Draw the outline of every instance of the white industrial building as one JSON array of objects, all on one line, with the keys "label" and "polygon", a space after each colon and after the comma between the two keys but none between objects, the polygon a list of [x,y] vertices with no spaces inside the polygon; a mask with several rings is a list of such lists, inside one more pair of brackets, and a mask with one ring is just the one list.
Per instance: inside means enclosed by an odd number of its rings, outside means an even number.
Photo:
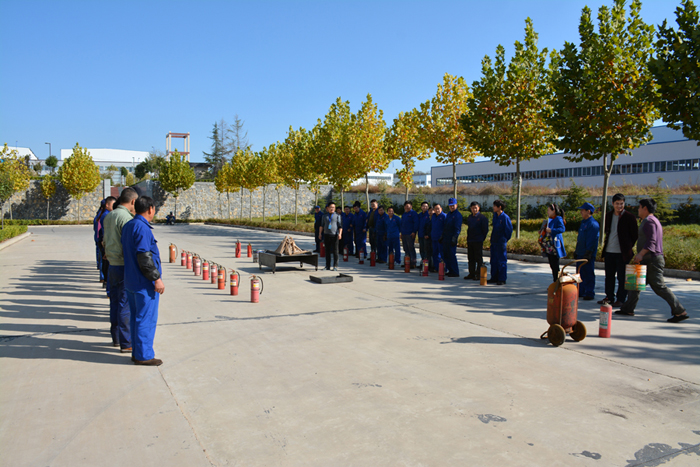
[{"label": "white industrial building", "polygon": [[366,180],[365,176],[361,178],[352,183],[352,185],[357,185],[366,183],[368,181],[370,185],[377,185],[381,182],[384,182],[390,186],[393,185],[393,174],[389,173],[383,173],[369,172]]},{"label": "white industrial building", "polygon": [[[131,173],[137,165],[148,157],[149,151],[139,151],[116,149],[94,149],[86,148],[95,163],[99,168],[101,173],[106,172],[110,166],[114,165],[119,169],[125,166]],[[60,149],[60,155],[59,166],[65,160],[72,155],[73,149]]]},{"label": "white industrial building", "polygon": [[[653,140],[634,150],[631,156],[619,156],[614,163],[610,183],[620,185],[627,183],[639,185],[654,185],[659,177],[664,178],[664,183],[670,186],[689,184],[700,184],[700,148],[696,141],[685,138],[681,132],[664,126],[652,127]],[[570,179],[583,186],[603,186],[603,171],[602,160],[575,163],[565,160],[565,153],[556,153],[521,163],[521,170],[525,184],[555,187],[568,185]],[[456,172],[458,183],[468,184],[475,183],[511,183],[515,176],[515,165],[501,166],[492,161],[484,161],[456,165]],[[452,184],[452,165],[431,167],[432,180],[435,186]]]},{"label": "white industrial building", "polygon": [[39,161],[37,157],[34,153],[31,148],[26,147],[10,146],[8,144],[8,151],[17,151],[18,156],[24,159],[28,155],[30,161],[34,162]]},{"label": "white industrial building", "polygon": [[413,182],[416,187],[431,187],[431,174],[414,174],[413,177]]}]

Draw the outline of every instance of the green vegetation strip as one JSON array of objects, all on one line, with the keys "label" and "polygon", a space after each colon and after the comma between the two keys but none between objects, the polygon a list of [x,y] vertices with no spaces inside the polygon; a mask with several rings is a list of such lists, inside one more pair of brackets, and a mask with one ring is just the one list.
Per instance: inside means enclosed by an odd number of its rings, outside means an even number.
[{"label": "green vegetation strip", "polygon": [[0,242],[4,241],[22,234],[27,232],[27,225],[5,225],[4,229],[0,229]]}]

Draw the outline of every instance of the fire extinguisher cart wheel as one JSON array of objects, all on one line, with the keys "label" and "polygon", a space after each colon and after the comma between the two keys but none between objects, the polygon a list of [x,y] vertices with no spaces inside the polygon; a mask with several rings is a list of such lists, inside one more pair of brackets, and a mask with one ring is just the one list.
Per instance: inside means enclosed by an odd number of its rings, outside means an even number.
[{"label": "fire extinguisher cart wheel", "polygon": [[573,340],[577,342],[584,340],[587,335],[587,331],[585,326],[581,321],[576,321],[576,322],[571,331],[570,335]]},{"label": "fire extinguisher cart wheel", "polygon": [[553,346],[557,347],[563,344],[566,338],[566,332],[562,326],[558,324],[554,324],[549,327],[547,332],[547,336],[549,341]]}]

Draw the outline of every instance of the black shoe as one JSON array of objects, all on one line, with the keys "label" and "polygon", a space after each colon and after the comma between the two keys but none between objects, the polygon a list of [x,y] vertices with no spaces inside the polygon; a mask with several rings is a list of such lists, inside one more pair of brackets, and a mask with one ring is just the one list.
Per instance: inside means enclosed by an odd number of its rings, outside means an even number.
[{"label": "black shoe", "polygon": [[685,320],[689,318],[689,315],[685,314],[681,314],[683,315],[675,315],[671,318],[668,319],[667,322],[672,323],[678,323]]},{"label": "black shoe", "polygon": [[495,284],[499,282],[497,279],[489,279],[488,281],[487,279],[487,284]]},{"label": "black shoe", "polygon": [[162,360],[155,358],[154,359],[146,360],[145,361],[133,360],[134,364],[138,365],[151,366],[160,366],[163,362]]},{"label": "black shoe", "polygon": [[445,276],[450,277],[459,277],[459,274],[457,273],[449,273]]},{"label": "black shoe", "polygon": [[618,310],[613,313],[617,315],[629,316],[633,316],[635,315],[633,311],[629,312],[627,312],[622,310]]},{"label": "black shoe", "polygon": [[495,284],[498,285],[506,285],[506,282],[504,281],[499,281]]},{"label": "black shoe", "polygon": [[475,278],[473,274],[470,274],[466,276],[463,278],[466,280],[474,280]]},{"label": "black shoe", "polygon": [[582,297],[582,300],[589,301],[595,300],[594,299],[593,295],[588,297]]}]

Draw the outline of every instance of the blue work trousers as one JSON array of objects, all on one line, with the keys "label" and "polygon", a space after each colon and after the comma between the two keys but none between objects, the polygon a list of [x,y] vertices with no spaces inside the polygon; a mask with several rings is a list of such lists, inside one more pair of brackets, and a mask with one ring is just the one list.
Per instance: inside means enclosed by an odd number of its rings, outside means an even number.
[{"label": "blue work trousers", "polygon": [[100,276],[100,281],[105,280],[105,279],[102,268],[102,252],[99,243],[96,243],[96,255],[97,269],[99,270]]},{"label": "blue work trousers", "polygon": [[[594,297],[595,293],[595,281],[594,262],[589,261],[583,265],[578,265],[579,273],[582,281],[579,285],[579,297]],[[576,259],[581,259],[584,257],[580,255],[576,255]]]},{"label": "blue work trousers", "polygon": [[401,264],[401,247],[400,236],[394,237],[388,237],[387,240],[388,253],[394,252],[394,260],[396,264]]},{"label": "blue work trousers", "polygon": [[412,235],[408,234],[409,235],[401,235],[404,250],[404,254],[410,258],[411,267],[414,268],[416,267],[416,254],[414,238]]},{"label": "blue work trousers", "polygon": [[492,243],[490,251],[491,255],[491,279],[503,282],[506,282],[507,278],[507,242]]},{"label": "blue work trousers", "polygon": [[132,351],[132,355],[135,360],[142,361],[150,360],[155,358],[153,347],[158,315],[159,294],[154,290],[141,289],[136,291],[127,291],[128,298],[131,311],[130,323],[131,327]]},{"label": "blue work trousers", "polygon": [[130,322],[130,308],[124,284],[124,266],[114,266],[110,265],[108,275],[110,290],[110,330],[113,342],[118,343],[122,349],[124,349],[132,347],[131,343]]},{"label": "blue work trousers", "polygon": [[438,270],[440,262],[443,260],[443,254],[442,243],[438,240],[432,240],[432,250],[433,268]]},{"label": "blue work trousers", "polygon": [[366,241],[366,232],[359,231],[361,232],[354,232],[355,254],[359,254],[360,252],[364,252],[367,258]]},{"label": "blue work trousers", "polygon": [[377,256],[376,258],[378,261],[382,261],[387,262],[387,243],[383,239],[383,234],[375,234],[375,242],[372,247],[374,248]]},{"label": "blue work trousers", "polygon": [[451,240],[446,240],[448,241],[443,241],[442,248],[443,260],[445,263],[445,274],[454,274],[459,275],[459,268],[456,256],[456,246],[452,246]]},{"label": "blue work trousers", "polygon": [[343,243],[343,248],[346,247],[348,248],[348,255],[352,256],[354,255],[354,251],[353,236],[351,231],[349,235],[345,235],[345,231],[343,231],[342,241]]}]

